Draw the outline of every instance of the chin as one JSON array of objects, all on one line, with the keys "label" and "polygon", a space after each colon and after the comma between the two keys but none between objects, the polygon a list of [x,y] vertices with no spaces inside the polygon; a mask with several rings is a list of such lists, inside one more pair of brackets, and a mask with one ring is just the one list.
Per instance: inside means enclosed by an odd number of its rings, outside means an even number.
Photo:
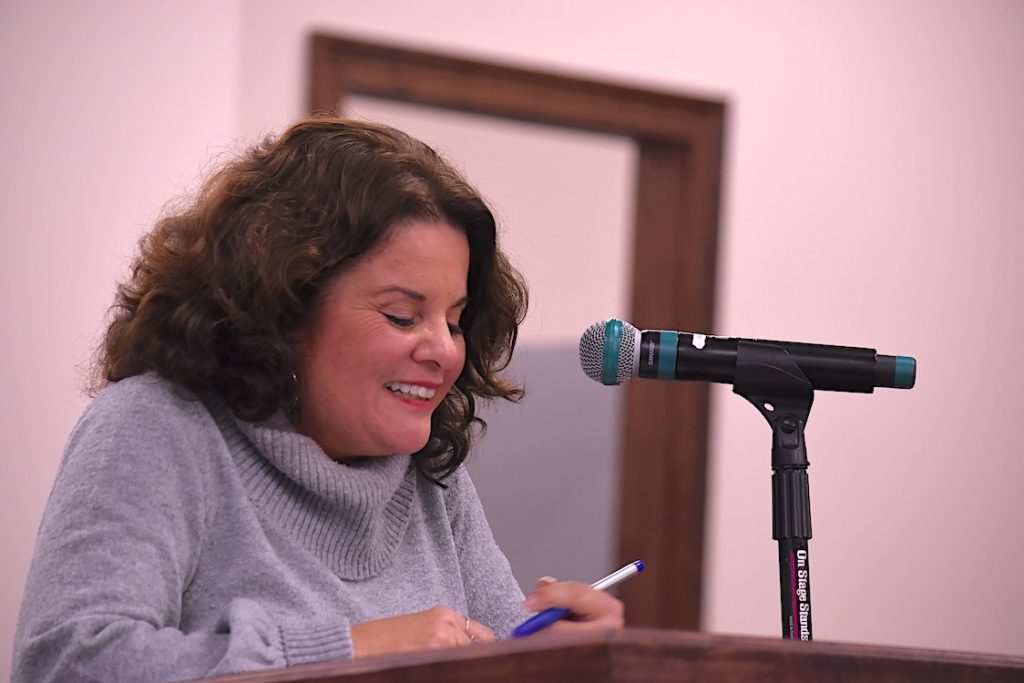
[{"label": "chin", "polygon": [[406,445],[395,449],[394,452],[399,453],[415,454],[425,447],[430,440],[426,439],[411,441]]},{"label": "chin", "polygon": [[405,453],[412,454],[417,452],[426,446],[429,441],[430,434],[428,430],[426,433],[417,433],[391,440],[389,447],[389,453]]}]

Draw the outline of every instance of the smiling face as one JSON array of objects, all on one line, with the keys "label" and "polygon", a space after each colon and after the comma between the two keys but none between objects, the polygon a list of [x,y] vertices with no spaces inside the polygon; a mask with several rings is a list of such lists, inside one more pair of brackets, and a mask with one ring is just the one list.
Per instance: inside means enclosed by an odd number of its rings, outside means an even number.
[{"label": "smiling face", "polygon": [[470,246],[464,233],[443,222],[416,220],[397,226],[386,240],[330,282],[317,314],[297,340],[299,399],[298,431],[314,439],[331,458],[417,452],[428,442],[431,416],[461,373],[465,360],[465,343],[458,325],[466,301]]}]

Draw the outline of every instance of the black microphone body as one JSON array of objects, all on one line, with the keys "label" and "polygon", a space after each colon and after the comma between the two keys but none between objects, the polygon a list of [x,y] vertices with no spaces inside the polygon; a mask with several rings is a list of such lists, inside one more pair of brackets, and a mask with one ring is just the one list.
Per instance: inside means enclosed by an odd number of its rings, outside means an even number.
[{"label": "black microphone body", "polygon": [[911,357],[879,355],[874,349],[768,340],[732,338],[661,330],[638,330],[628,323],[613,319],[592,325],[580,340],[580,357],[585,373],[604,384],[618,384],[634,376],[657,379],[704,381],[734,384],[740,344],[768,345],[783,349],[799,367],[815,389],[870,393],[877,387],[912,389],[916,375],[916,361]]}]

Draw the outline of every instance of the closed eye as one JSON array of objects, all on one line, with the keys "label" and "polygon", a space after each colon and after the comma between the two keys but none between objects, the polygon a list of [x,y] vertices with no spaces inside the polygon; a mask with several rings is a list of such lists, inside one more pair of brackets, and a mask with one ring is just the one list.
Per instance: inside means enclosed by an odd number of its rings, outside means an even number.
[{"label": "closed eye", "polygon": [[[411,318],[405,318],[389,314],[383,314],[388,321],[398,327],[403,328],[410,328],[415,324],[415,320]],[[448,327],[449,333],[453,336],[460,336],[464,333],[461,327],[458,323],[448,323]]]}]

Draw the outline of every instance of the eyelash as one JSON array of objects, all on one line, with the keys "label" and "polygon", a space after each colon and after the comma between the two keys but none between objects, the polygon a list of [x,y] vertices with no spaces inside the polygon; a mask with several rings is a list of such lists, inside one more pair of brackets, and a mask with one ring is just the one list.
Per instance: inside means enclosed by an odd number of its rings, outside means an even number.
[{"label": "eyelash", "polygon": [[[415,322],[412,318],[404,318],[397,316],[386,314],[384,314],[386,319],[390,321],[393,324],[401,328],[410,328]],[[448,323],[449,332],[453,335],[462,335],[463,331],[459,325]]]},{"label": "eyelash", "polygon": [[386,314],[384,314],[386,319],[392,323],[399,327],[406,328],[411,327],[415,322],[410,318],[404,318],[397,316]]}]

